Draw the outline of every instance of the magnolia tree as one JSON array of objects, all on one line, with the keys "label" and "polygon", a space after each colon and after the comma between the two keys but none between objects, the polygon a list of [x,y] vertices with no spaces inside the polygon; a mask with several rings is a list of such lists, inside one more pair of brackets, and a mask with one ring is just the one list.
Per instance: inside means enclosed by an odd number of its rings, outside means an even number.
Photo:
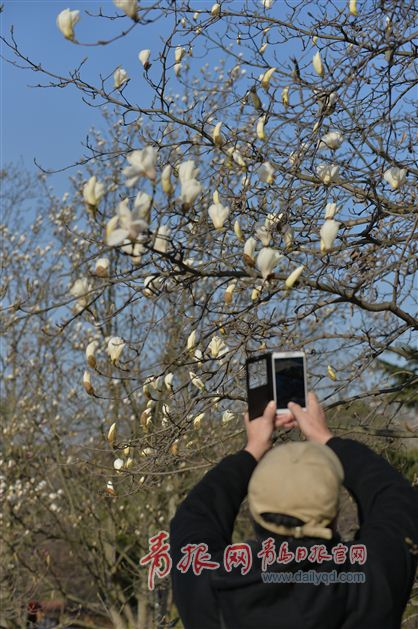
[{"label": "magnolia tree", "polygon": [[[12,32],[4,41],[10,62],[44,76],[40,84],[78,90],[86,105],[101,105],[108,123],[107,132],[90,134],[69,192],[60,200],[46,187],[53,244],[47,252],[30,248],[49,281],[26,282],[21,271],[8,289],[8,315],[14,335],[34,320],[53,348],[54,357],[43,370],[53,369],[57,394],[70,420],[69,404],[75,403],[77,411],[71,418],[76,446],[94,424],[99,456],[89,456],[89,470],[112,505],[135,490],[151,514],[148,524],[164,529],[191,479],[189,471],[202,471],[243,442],[241,415],[246,403],[244,358],[264,349],[305,350],[311,387],[317,391],[343,429],[348,429],[337,413],[354,400],[365,402],[359,428],[394,438],[412,436],[413,427],[389,427],[396,413],[386,401],[406,383],[377,377],[373,368],[388,351],[401,358],[417,327],[414,280],[416,269],[416,117],[413,99],[416,88],[416,8],[413,2],[275,3],[270,1],[241,3],[159,3],[142,7],[134,0],[103,2],[95,15],[67,9],[58,14],[56,25],[71,46],[100,46],[137,36],[145,29],[161,28],[167,31],[153,50],[138,50],[137,71],[129,74],[124,67],[131,59],[120,58],[93,80],[81,64],[66,76],[30,59]],[[5,366],[8,374],[23,356],[15,349]],[[98,41],[85,41],[80,34],[86,21]],[[113,30],[107,41],[101,36],[101,29]],[[141,528],[143,545],[149,528]]]}]

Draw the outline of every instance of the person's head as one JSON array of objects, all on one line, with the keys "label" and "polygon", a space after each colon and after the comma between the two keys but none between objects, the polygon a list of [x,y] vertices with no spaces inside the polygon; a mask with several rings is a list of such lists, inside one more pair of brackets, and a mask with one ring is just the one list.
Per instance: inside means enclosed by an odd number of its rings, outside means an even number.
[{"label": "person's head", "polygon": [[344,476],[342,465],[335,453],[326,445],[310,442],[292,442],[273,448],[260,461],[254,471],[249,484],[248,495],[249,508],[252,518],[261,529],[275,534],[296,537],[315,537],[325,539],[332,539],[332,526],[338,512],[340,492]]}]

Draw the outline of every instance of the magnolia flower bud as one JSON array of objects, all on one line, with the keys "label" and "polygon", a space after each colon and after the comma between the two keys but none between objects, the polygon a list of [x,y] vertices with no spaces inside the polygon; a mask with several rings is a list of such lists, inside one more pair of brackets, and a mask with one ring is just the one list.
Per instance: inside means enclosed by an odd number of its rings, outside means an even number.
[{"label": "magnolia flower bud", "polygon": [[208,346],[212,358],[222,357],[228,350],[227,346],[221,338],[215,335],[211,340],[210,344]]},{"label": "magnolia flower bud", "polygon": [[113,364],[114,364],[118,361],[125,346],[126,345],[122,338],[118,337],[111,337],[108,342],[107,348],[107,352]]},{"label": "magnolia flower bud", "polygon": [[68,8],[59,13],[56,20],[57,25],[59,29],[66,39],[74,42],[74,25],[78,22],[80,18],[78,9],[72,11]]},{"label": "magnolia flower bud", "polygon": [[142,49],[138,55],[139,60],[142,64],[145,70],[147,71],[151,66],[150,62],[149,62],[151,51],[150,49],[144,49],[143,51]]},{"label": "magnolia flower bud", "polygon": [[313,61],[312,61],[315,72],[321,77],[324,77],[325,71],[324,73],[324,68],[322,62],[322,61],[319,50],[313,57]]},{"label": "magnolia flower bud", "polygon": [[187,349],[190,351],[192,351],[195,347],[197,343],[197,335],[196,330],[193,330],[190,334],[187,340]]},{"label": "magnolia flower bud", "polygon": [[123,459],[119,458],[118,458],[114,460],[113,466],[116,471],[118,471],[122,469],[124,465],[124,463]]},{"label": "magnolia flower bud", "polygon": [[236,285],[236,281],[232,281],[228,286],[225,291],[224,296],[224,303],[228,305],[232,303],[232,294],[234,290]]},{"label": "magnolia flower bud", "polygon": [[109,276],[109,269],[110,263],[108,258],[100,258],[96,261],[95,270],[95,274],[99,277],[100,277],[104,278]]},{"label": "magnolia flower bud", "polygon": [[125,464],[125,468],[128,469],[132,468],[134,461],[132,457],[128,457]]},{"label": "magnolia flower bud", "polygon": [[332,249],[340,224],[340,223],[332,219],[327,219],[322,226],[320,231],[321,243],[321,252],[324,253]]},{"label": "magnolia flower bud", "polygon": [[164,383],[166,387],[169,391],[172,391],[173,389],[173,384],[172,386],[173,378],[173,373],[168,373],[164,378]]},{"label": "magnolia flower bud", "polygon": [[192,384],[197,388],[200,390],[204,390],[205,388],[205,386],[201,379],[194,373],[190,371],[189,374],[190,379]]},{"label": "magnolia flower bud", "polygon": [[172,168],[170,164],[167,164],[164,168],[161,174],[161,183],[163,191],[167,196],[171,196],[174,191],[174,188],[171,181],[171,176]]},{"label": "magnolia flower bud", "polygon": [[214,205],[215,204],[220,204],[220,199],[219,192],[216,190],[215,189],[212,196]]},{"label": "magnolia flower bud", "polygon": [[107,480],[106,491],[107,493],[112,496],[116,496],[116,493],[114,489],[113,483],[110,479],[108,482]]},{"label": "magnolia flower bud", "polygon": [[333,368],[329,365],[328,365],[327,369],[327,373],[331,380],[335,381],[337,380],[337,376],[336,373]]},{"label": "magnolia flower bud", "polygon": [[321,163],[316,167],[316,173],[319,179],[321,179],[324,184],[327,185],[337,180],[339,172],[339,166],[335,164]]},{"label": "magnolia flower bud", "polygon": [[256,234],[257,236],[261,241],[264,247],[268,247],[270,245],[271,239],[271,231],[266,228],[265,226],[261,226],[256,230]]},{"label": "magnolia flower bud", "polygon": [[146,408],[141,414],[140,419],[140,423],[143,428],[147,428],[152,421],[151,418],[151,412],[152,412],[150,408]]},{"label": "magnolia flower bud", "polygon": [[173,443],[172,444],[169,449],[170,453],[174,456],[178,453],[178,439],[175,439]]},{"label": "magnolia flower bud", "polygon": [[302,266],[297,267],[288,277],[285,282],[285,285],[286,289],[290,290],[294,285],[299,278],[302,273],[304,269],[304,265],[300,265]]},{"label": "magnolia flower bud", "polygon": [[406,179],[407,169],[401,169],[397,167],[392,167],[385,171],[384,175],[384,179],[389,183],[394,190],[398,189],[405,183]]},{"label": "magnolia flower bud", "polygon": [[261,181],[270,184],[272,184],[274,180],[274,171],[275,173],[273,166],[268,161],[261,164],[261,165],[258,170],[258,174]]},{"label": "magnolia flower bud", "polygon": [[251,237],[245,242],[243,256],[245,263],[252,267],[255,265],[255,261],[254,254],[257,242],[255,238]]},{"label": "magnolia flower bud", "polygon": [[268,42],[265,42],[260,46],[259,51],[260,54],[264,54],[264,53],[268,46]]},{"label": "magnolia flower bud", "polygon": [[240,226],[238,219],[234,221],[234,232],[239,241],[243,241],[243,233]]},{"label": "magnolia flower bud", "polygon": [[221,8],[219,3],[214,3],[211,9],[211,15],[214,17],[218,17],[220,13],[220,10]]},{"label": "magnolia flower bud", "polygon": [[176,77],[179,77],[180,74],[182,69],[182,65],[181,63],[177,63],[173,65],[174,72]]},{"label": "magnolia flower bud", "polygon": [[293,231],[291,227],[288,227],[284,233],[284,239],[285,247],[288,249],[292,247],[293,241]]},{"label": "magnolia flower bud", "polygon": [[321,138],[319,145],[320,149],[328,148],[332,150],[338,149],[341,145],[344,139],[343,134],[338,131],[330,131]]},{"label": "magnolia flower bud", "polygon": [[266,118],[264,114],[263,116],[262,115],[258,120],[256,130],[257,136],[260,140],[265,141],[266,139],[264,127]]},{"label": "magnolia flower bud", "polygon": [[116,89],[120,89],[123,84],[127,82],[129,77],[127,73],[124,69],[119,67],[114,73],[114,85]]},{"label": "magnolia flower bud", "polygon": [[263,279],[267,279],[272,273],[278,261],[281,257],[283,256],[276,251],[270,248],[262,248],[258,255],[257,260],[257,267],[262,275]]},{"label": "magnolia flower bud", "polygon": [[281,99],[283,104],[286,108],[289,106],[289,86],[285,86],[282,91],[281,95]]},{"label": "magnolia flower bud", "polygon": [[85,355],[86,353],[86,359],[88,366],[89,366],[94,369],[96,366],[96,362],[95,353],[98,347],[99,343],[96,340],[91,342],[87,345]]},{"label": "magnolia flower bud", "polygon": [[326,205],[325,212],[325,219],[333,219],[335,214],[337,210],[337,206],[336,203],[329,203]]},{"label": "magnolia flower bud", "polygon": [[357,7],[357,0],[349,0],[349,11],[350,15],[355,16],[359,15],[358,14]]},{"label": "magnolia flower bud", "polygon": [[175,62],[176,64],[180,63],[186,52],[184,48],[180,46],[177,46],[175,50]]},{"label": "magnolia flower bud", "polygon": [[208,213],[214,225],[215,229],[219,230],[223,228],[225,221],[229,215],[230,211],[228,207],[223,206],[222,204],[218,203],[219,204],[214,204],[209,207]]},{"label": "magnolia flower bud", "polygon": [[276,69],[275,67],[272,67],[263,74],[260,79],[261,84],[263,88],[267,91],[269,87],[271,78]]},{"label": "magnolia flower bud", "polygon": [[83,378],[83,385],[85,390],[87,394],[92,396],[95,394],[93,386],[92,386],[90,373],[86,370],[84,373]]},{"label": "magnolia flower bud", "polygon": [[116,438],[116,422],[114,422],[110,427],[107,436],[107,440],[110,445],[113,446],[115,442]]},{"label": "magnolia flower bud", "polygon": [[95,209],[98,207],[99,203],[105,192],[105,188],[103,183],[97,181],[96,176],[92,176],[84,186],[83,189],[83,197],[86,204],[88,208]]},{"label": "magnolia flower bud", "polygon": [[265,9],[270,9],[272,7],[273,1],[274,0],[261,0],[261,3]]},{"label": "magnolia flower bud", "polygon": [[116,7],[122,9],[126,15],[136,21],[137,15],[137,0],[113,0]]},{"label": "magnolia flower bud", "polygon": [[212,139],[216,146],[220,146],[224,143],[224,139],[223,136],[220,131],[222,124],[222,122],[218,122],[215,127],[212,134]]},{"label": "magnolia flower bud", "polygon": [[156,177],[157,149],[151,146],[147,146],[143,149],[133,151],[127,155],[127,161],[131,165],[123,169],[123,173],[127,178],[126,185],[130,187],[136,184],[140,176],[144,176],[155,182]]},{"label": "magnolia flower bud", "polygon": [[200,195],[202,191],[202,187],[200,183],[195,179],[191,179],[182,183],[180,198],[184,207],[187,209],[191,207],[196,199]]},{"label": "magnolia flower bud", "polygon": [[200,428],[200,425],[202,420],[205,416],[205,413],[203,412],[196,416],[193,421],[193,427],[196,429]]},{"label": "magnolia flower bud", "polygon": [[244,169],[246,169],[246,164],[241,154],[238,150],[235,150],[231,147],[232,148],[228,149],[228,153],[232,156],[233,161],[239,166]]},{"label": "magnolia flower bud", "polygon": [[234,419],[234,415],[231,411],[227,410],[223,413],[222,418],[222,423],[226,424],[227,423]]},{"label": "magnolia flower bud", "polygon": [[161,253],[166,253],[170,242],[169,237],[170,239],[171,229],[166,225],[161,225],[158,229],[154,243],[153,248],[157,251]]},{"label": "magnolia flower bud", "polygon": [[257,286],[252,290],[251,297],[252,301],[255,301],[259,299],[262,290],[262,286]]}]

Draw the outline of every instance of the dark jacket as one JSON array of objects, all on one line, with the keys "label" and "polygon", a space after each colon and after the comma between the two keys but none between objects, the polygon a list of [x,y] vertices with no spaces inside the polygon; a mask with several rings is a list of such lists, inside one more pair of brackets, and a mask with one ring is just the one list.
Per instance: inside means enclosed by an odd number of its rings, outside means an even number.
[{"label": "dark jacket", "polygon": [[[239,566],[228,573],[223,566],[223,551],[230,544],[235,519],[247,491],[248,483],[257,463],[253,456],[244,450],[226,457],[203,477],[179,507],[170,525],[170,539],[173,567],[171,571],[174,599],[186,629],[399,629],[402,615],[410,594],[416,570],[417,558],[411,543],[418,544],[418,498],[410,483],[381,457],[364,445],[352,440],[333,437],[326,443],[339,457],[345,472],[345,485],[357,501],[359,511],[360,527],[354,542],[344,543],[349,547],[355,544],[365,544],[368,557],[364,565],[345,563],[324,562],[319,565],[306,561],[298,564],[276,564],[267,568],[268,572],[306,570],[349,572],[364,572],[366,583],[336,583],[319,585],[299,583],[263,583],[260,561],[257,557],[263,539],[252,541],[253,567],[244,577]],[[175,566],[182,556],[181,548],[190,543],[206,543],[212,559],[222,564],[218,570],[204,570],[199,577],[190,570],[183,575]],[[290,551],[299,545],[309,547],[322,542],[330,549],[338,543],[338,538],[331,541],[287,538]],[[272,536],[276,542],[276,549],[285,538],[266,533],[265,538]]]}]

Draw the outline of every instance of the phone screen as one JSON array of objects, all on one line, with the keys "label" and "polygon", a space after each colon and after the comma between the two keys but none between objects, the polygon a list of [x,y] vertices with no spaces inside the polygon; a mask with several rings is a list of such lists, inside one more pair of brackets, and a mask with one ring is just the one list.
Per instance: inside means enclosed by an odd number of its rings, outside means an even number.
[{"label": "phone screen", "polygon": [[274,358],[275,372],[276,394],[277,409],[287,409],[288,402],[294,402],[306,408],[305,387],[304,362],[303,357],[291,357],[287,358]]}]

